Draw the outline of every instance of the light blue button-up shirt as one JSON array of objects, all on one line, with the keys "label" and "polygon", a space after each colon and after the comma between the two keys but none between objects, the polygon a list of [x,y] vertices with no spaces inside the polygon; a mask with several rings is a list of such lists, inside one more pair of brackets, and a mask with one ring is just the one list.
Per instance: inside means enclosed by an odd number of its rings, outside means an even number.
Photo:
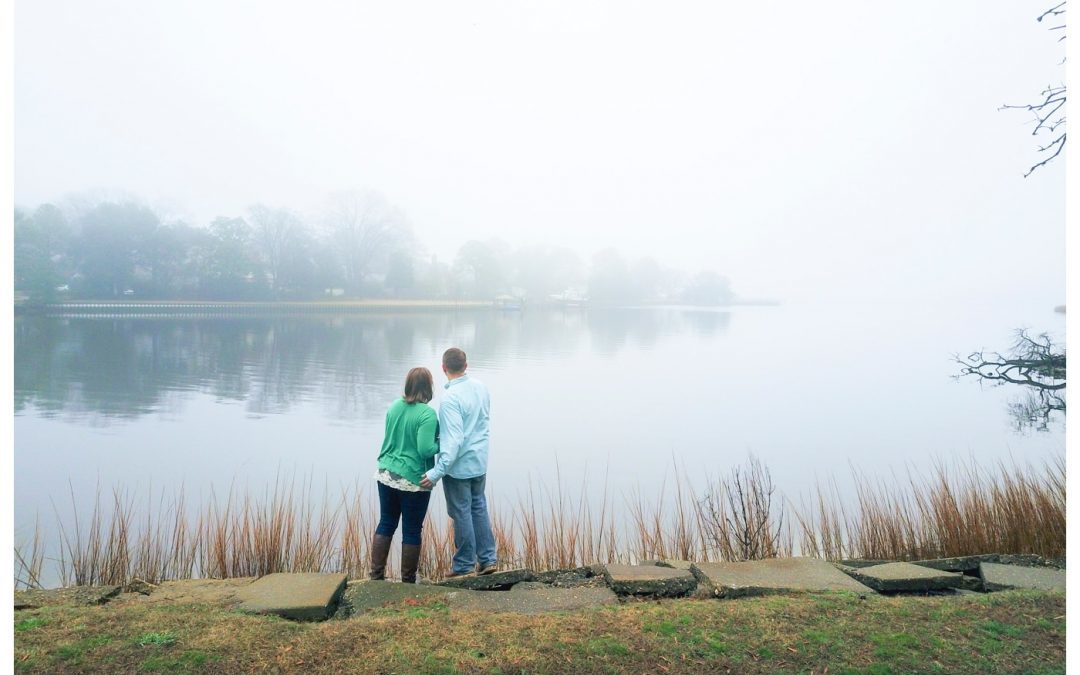
[{"label": "light blue button-up shirt", "polygon": [[429,470],[426,475],[431,482],[436,482],[446,475],[458,479],[474,478],[483,475],[487,472],[489,445],[489,426],[490,398],[487,388],[480,382],[463,375],[444,384],[446,391],[439,408],[440,449],[433,469]]}]

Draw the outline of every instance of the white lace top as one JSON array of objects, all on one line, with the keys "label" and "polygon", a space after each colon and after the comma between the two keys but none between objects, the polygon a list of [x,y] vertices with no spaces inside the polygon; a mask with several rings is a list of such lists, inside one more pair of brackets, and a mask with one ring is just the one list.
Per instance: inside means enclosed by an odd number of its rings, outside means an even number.
[{"label": "white lace top", "polygon": [[428,491],[424,488],[415,484],[403,477],[387,470],[377,470],[374,477],[378,482],[391,488],[408,492],[415,492]]}]

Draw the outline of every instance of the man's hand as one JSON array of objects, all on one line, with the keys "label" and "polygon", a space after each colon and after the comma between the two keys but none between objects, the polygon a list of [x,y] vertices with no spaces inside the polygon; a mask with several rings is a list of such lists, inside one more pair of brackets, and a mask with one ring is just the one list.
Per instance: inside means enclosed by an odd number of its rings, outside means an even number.
[{"label": "man's hand", "polygon": [[426,474],[422,478],[419,484],[422,488],[428,489],[432,489],[435,485],[429,479]]}]

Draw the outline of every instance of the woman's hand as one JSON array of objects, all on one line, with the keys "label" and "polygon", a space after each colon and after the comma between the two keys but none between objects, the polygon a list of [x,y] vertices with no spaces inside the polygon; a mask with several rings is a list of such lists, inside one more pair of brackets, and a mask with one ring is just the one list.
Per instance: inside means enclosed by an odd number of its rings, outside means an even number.
[{"label": "woman's hand", "polygon": [[421,488],[429,489],[433,489],[434,485],[428,478],[426,473],[422,478],[419,484]]}]

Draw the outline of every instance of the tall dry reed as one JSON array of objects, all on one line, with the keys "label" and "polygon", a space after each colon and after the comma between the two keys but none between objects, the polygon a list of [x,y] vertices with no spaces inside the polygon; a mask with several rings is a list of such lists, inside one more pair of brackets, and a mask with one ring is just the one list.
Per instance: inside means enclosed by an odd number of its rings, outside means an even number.
[{"label": "tall dry reed", "polygon": [[834,485],[816,487],[815,508],[795,512],[800,525],[802,551],[830,559],[853,558],[905,560],[993,553],[1035,554],[1057,559],[1065,555],[1065,523],[1066,503],[1064,458],[1060,458],[1038,466],[1000,463],[992,474],[973,461],[949,466],[939,462],[928,477],[909,469],[906,477],[885,481],[854,471],[857,497],[853,508],[845,510]]},{"label": "tall dry reed", "polygon": [[[910,559],[985,553],[1032,553],[1054,558],[1065,555],[1065,467],[1064,458],[1038,466],[997,465],[992,473],[972,462],[949,467],[939,463],[927,477],[913,471],[886,481],[853,470],[853,498],[845,501],[835,480],[817,484],[808,502],[792,503],[773,490],[765,467],[753,463],[711,482],[699,496],[685,472],[677,469],[650,500],[637,489],[623,498],[624,510],[615,509],[606,476],[602,487],[582,475],[580,489],[569,490],[559,472],[553,489],[536,481],[514,502],[492,500],[491,511],[498,556],[504,565],[542,570],[655,558],[732,560],[800,554],[826,558]],[[150,582],[195,577],[223,578],[295,571],[335,571],[357,578],[367,575],[370,544],[378,516],[377,500],[362,485],[343,486],[336,495],[327,487],[280,476],[258,494],[232,485],[221,499],[214,491],[195,505],[190,504],[182,487],[171,496],[162,490],[154,506],[149,491],[144,504],[119,487],[104,506],[99,489],[89,510],[81,512],[71,489],[71,512],[64,518],[56,507],[57,538],[47,543],[36,528],[28,551],[16,550],[16,587],[41,586],[45,560],[55,563],[55,576],[61,584],[123,584],[137,577]],[[437,580],[449,573],[454,550],[452,524],[435,499],[424,528],[420,575]],[[394,545],[388,567],[389,576],[396,576],[399,546]]]},{"label": "tall dry reed", "polygon": [[28,551],[26,545],[16,545],[14,551],[14,574],[15,590],[42,588],[42,569],[44,565],[45,553],[39,520],[36,518]]}]

